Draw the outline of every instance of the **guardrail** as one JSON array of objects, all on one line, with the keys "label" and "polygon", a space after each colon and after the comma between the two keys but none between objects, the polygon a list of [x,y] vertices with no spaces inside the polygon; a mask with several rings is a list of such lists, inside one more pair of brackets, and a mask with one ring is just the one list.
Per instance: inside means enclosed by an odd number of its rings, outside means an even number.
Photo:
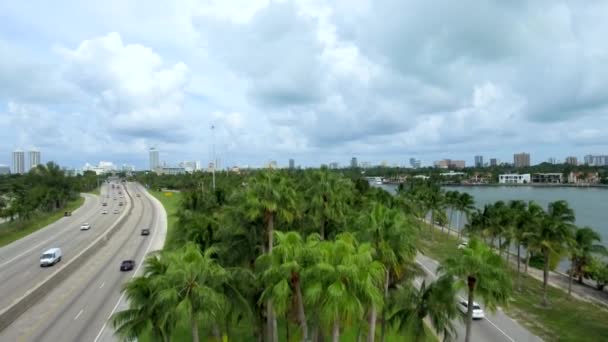
[{"label": "guardrail", "polygon": [[134,204],[133,199],[125,184],[125,192],[129,198],[130,205],[128,210],[123,212],[118,220],[100,236],[98,237],[72,259],[41,282],[28,291],[22,296],[16,300],[8,307],[0,311],[0,332],[6,328],[20,316],[44,297],[59,284],[75,271],[102,247],[106,245],[111,236],[122,227],[133,210]]}]

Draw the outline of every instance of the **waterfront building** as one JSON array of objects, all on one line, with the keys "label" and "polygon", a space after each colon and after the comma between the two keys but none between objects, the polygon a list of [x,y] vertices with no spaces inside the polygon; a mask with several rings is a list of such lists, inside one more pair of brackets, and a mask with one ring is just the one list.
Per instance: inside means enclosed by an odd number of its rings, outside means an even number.
[{"label": "waterfront building", "polygon": [[153,171],[160,167],[159,155],[159,151],[154,148],[150,148],[149,153],[149,171]]},{"label": "waterfront building", "polygon": [[28,170],[30,170],[41,164],[41,153],[38,151],[33,150],[28,152],[28,157],[29,161]]},{"label": "waterfront building", "polygon": [[532,183],[547,184],[558,184],[562,183],[562,177],[563,177],[562,173],[536,173],[532,175]]},{"label": "waterfront building", "polygon": [[474,162],[474,164],[476,168],[482,168],[484,165],[483,160],[483,156],[479,155],[478,155],[474,157],[475,164]]},{"label": "waterfront building", "polygon": [[17,150],[12,153],[12,173],[15,174],[24,174],[25,172],[25,152],[24,152],[20,150]]},{"label": "waterfront building", "polygon": [[577,157],[573,156],[567,156],[565,160],[565,164],[576,166],[578,165]]},{"label": "waterfront building", "polygon": [[461,169],[465,167],[465,162],[464,160],[460,160],[442,159],[444,160],[435,161],[433,165],[437,168],[447,169],[448,168]]},{"label": "waterfront building", "polygon": [[156,168],[156,173],[159,175],[174,175],[185,174],[186,172],[185,168],[181,167],[164,167],[160,168]]},{"label": "waterfront building", "polygon": [[445,177],[461,176],[465,176],[466,174],[464,172],[460,172],[450,171],[448,172],[440,173],[440,176]]},{"label": "waterfront building", "polygon": [[293,159],[289,159],[289,169],[293,170],[294,168],[295,170],[295,160]]},{"label": "waterfront building", "polygon": [[352,167],[350,168],[357,168],[358,166],[357,158],[356,157],[352,157],[350,166]]},{"label": "waterfront building", "polygon": [[521,152],[523,153],[518,153],[514,154],[514,167],[518,168],[525,167],[529,167],[530,165],[530,155],[529,153]]},{"label": "waterfront building", "polygon": [[499,175],[499,183],[502,184],[529,184],[531,180],[531,175],[529,174],[503,174]]},{"label": "waterfront building", "polygon": [[597,184],[600,182],[600,178],[598,173],[596,172],[587,172],[589,173],[581,172],[571,172],[568,176],[568,183],[571,184]]}]

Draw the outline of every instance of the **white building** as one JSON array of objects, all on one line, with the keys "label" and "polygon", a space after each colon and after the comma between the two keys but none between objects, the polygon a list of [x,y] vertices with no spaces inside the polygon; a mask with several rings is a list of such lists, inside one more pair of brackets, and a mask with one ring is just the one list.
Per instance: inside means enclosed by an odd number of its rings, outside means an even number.
[{"label": "white building", "polygon": [[198,161],[182,161],[184,162],[180,162],[178,166],[181,168],[184,168],[185,172],[190,173],[197,172],[195,171],[201,170],[201,163]]},{"label": "white building", "polygon": [[154,148],[150,148],[149,153],[149,163],[150,171],[153,171],[159,167],[160,167],[159,155],[159,151]]},{"label": "white building", "polygon": [[99,175],[115,172],[116,168],[112,162],[102,161],[101,160],[97,166],[96,166],[86,163],[84,167],[83,166],[83,171],[92,171]]},{"label": "white building", "polygon": [[531,175],[529,174],[503,174],[499,175],[499,183],[502,184],[529,184],[531,181]]},{"label": "white building", "polygon": [[24,174],[25,172],[25,152],[21,151],[22,150],[17,150],[12,153],[12,173],[15,174]]},{"label": "white building", "polygon": [[6,175],[10,174],[10,168],[9,166],[0,164],[0,175]]},{"label": "white building", "polygon": [[28,152],[29,166],[28,170],[30,170],[41,164],[41,154],[39,151],[35,151],[33,150]]},{"label": "white building", "polygon": [[445,177],[461,176],[465,176],[466,174],[464,172],[460,172],[450,171],[451,172],[440,173],[440,176]]}]

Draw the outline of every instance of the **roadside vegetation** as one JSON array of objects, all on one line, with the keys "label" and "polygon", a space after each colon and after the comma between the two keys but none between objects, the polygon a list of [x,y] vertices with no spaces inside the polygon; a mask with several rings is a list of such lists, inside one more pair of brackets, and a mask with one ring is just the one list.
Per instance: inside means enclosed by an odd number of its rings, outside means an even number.
[{"label": "roadside vegetation", "polygon": [[152,190],[148,192],[155,197],[161,202],[164,207],[167,214],[167,234],[164,248],[169,249],[173,249],[175,244],[174,242],[176,234],[177,216],[182,196],[181,192],[174,191],[172,192],[164,192]]},{"label": "roadside vegetation", "polygon": [[4,220],[0,225],[0,247],[29,234],[47,225],[56,221],[63,216],[65,211],[72,211],[81,206],[84,201],[78,193],[92,191],[97,185],[97,176],[89,171],[82,176],[68,177],[58,165],[51,162],[45,165],[39,165],[25,175],[10,175],[0,176],[0,219]]}]

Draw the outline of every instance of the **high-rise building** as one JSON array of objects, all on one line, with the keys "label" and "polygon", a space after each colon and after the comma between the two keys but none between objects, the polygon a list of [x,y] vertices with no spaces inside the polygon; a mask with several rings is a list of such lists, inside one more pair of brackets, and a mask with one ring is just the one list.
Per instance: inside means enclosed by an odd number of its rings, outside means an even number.
[{"label": "high-rise building", "polygon": [[356,157],[352,157],[351,162],[351,168],[357,168],[358,166],[357,158]]},{"label": "high-rise building", "polygon": [[28,152],[28,157],[29,161],[28,170],[30,170],[34,168],[41,163],[41,155],[39,151],[35,151],[33,150]]},{"label": "high-rise building", "polygon": [[529,153],[521,152],[523,153],[518,153],[514,154],[514,167],[518,168],[525,167],[529,167],[530,165],[530,155]]},{"label": "high-rise building", "polygon": [[593,166],[604,166],[608,165],[608,155],[586,155],[584,158],[584,162],[586,165]]},{"label": "high-rise building", "polygon": [[25,152],[21,151],[22,150],[17,150],[12,153],[12,173],[15,174],[24,174],[25,172]]},{"label": "high-rise building", "polygon": [[149,153],[149,157],[150,171],[154,171],[156,169],[160,167],[159,155],[159,151],[154,148],[150,148]]},{"label": "high-rise building", "polygon": [[490,166],[492,167],[496,167],[498,164],[497,158],[491,158],[490,161]]},{"label": "high-rise building", "polygon": [[475,162],[475,166],[476,168],[480,168],[484,166],[483,160],[483,156],[479,155],[478,155],[474,157]]},{"label": "high-rise building", "polygon": [[575,166],[578,165],[577,157],[573,156],[568,156],[567,158],[566,156],[565,162],[566,164]]},{"label": "high-rise building", "polygon": [[295,170],[295,163],[294,159],[289,159],[289,169],[293,170],[294,168]]},{"label": "high-rise building", "polygon": [[411,167],[417,169],[415,168],[420,168],[421,164],[421,161],[414,158],[410,158],[409,161]]},{"label": "high-rise building", "polygon": [[465,168],[465,162],[464,160],[460,160],[442,159],[444,160],[439,160],[434,162],[434,166],[438,168],[446,169],[450,168],[459,169]]}]

